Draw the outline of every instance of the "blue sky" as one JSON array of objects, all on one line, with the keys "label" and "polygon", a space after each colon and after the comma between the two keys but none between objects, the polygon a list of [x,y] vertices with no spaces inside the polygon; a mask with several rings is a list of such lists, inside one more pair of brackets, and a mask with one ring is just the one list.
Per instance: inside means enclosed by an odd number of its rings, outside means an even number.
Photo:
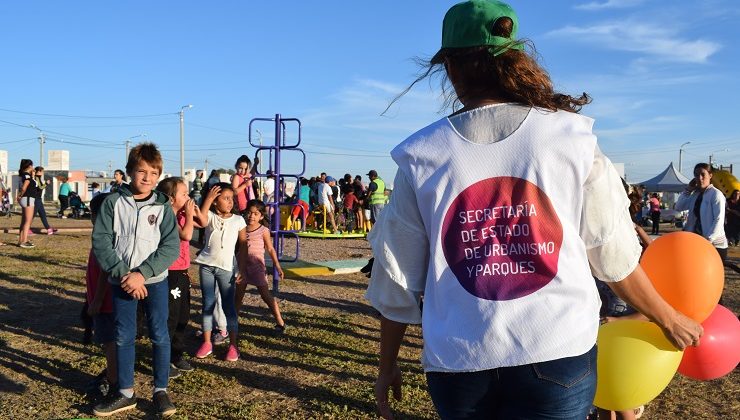
[{"label": "blue sky", "polygon": [[[257,117],[294,117],[302,120],[304,149],[308,157],[308,176],[324,170],[332,175],[363,174],[373,168],[390,181],[396,169],[388,154],[393,146],[418,129],[442,116],[436,85],[420,84],[391,108],[387,116],[379,116],[391,99],[412,81],[417,70],[412,57],[432,55],[439,47],[442,16],[454,2],[410,0],[404,1],[377,0],[372,2],[323,1],[247,2],[92,2],[29,1],[4,3],[0,23],[4,59],[0,71],[0,149],[9,151],[11,170],[23,156],[38,161],[37,131],[23,126],[35,124],[49,136],[46,149],[70,149],[73,169],[104,170],[124,166],[124,140],[144,134],[164,151],[166,172],[179,173],[179,112],[181,105],[194,104],[185,114],[186,167],[201,167],[207,157],[211,167],[231,167],[239,154],[255,154],[247,142],[248,120]],[[740,92],[739,3],[733,0],[700,0],[689,2],[638,0],[511,1],[520,18],[520,36],[532,39],[557,88],[572,93],[588,92],[595,100],[582,112],[596,119],[595,129],[602,149],[616,162],[624,162],[629,181],[643,181],[677,159],[680,144],[691,141],[684,149],[683,173],[713,153],[715,162],[740,164],[740,140],[736,96]],[[268,124],[259,127],[265,142],[271,141],[274,129]],[[286,158],[291,171],[298,168],[295,159]],[[294,127],[288,126],[288,139],[295,139]]]}]

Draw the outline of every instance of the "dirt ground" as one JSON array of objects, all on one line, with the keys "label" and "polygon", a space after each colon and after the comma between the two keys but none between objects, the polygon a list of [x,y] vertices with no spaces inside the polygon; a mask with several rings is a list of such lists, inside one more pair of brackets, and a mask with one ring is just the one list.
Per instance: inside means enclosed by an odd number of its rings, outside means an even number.
[{"label": "dirt ground", "polygon": [[[273,332],[273,320],[259,296],[251,289],[240,316],[241,360],[234,364],[222,361],[226,348],[220,345],[212,358],[194,362],[196,370],[171,381],[169,389],[178,408],[177,418],[248,418],[263,419],[286,418],[374,418],[372,387],[377,363],[378,321],[375,312],[362,297],[368,281],[362,274],[284,280],[281,286],[280,304],[289,327],[283,337]],[[104,368],[104,357],[95,346],[81,344],[82,332],[79,315],[84,297],[84,270],[90,243],[89,232],[64,232],[64,228],[90,227],[89,221],[52,219],[52,224],[63,231],[57,236],[38,234],[32,238],[38,247],[27,251],[14,246],[18,236],[0,232],[0,241],[9,244],[0,247],[0,418],[72,418],[92,416],[92,400],[84,393],[89,381]],[[740,374],[737,369],[730,375],[714,381],[699,382],[676,375],[667,389],[647,407],[644,419],[740,419]],[[399,418],[421,419],[436,418],[419,362],[422,344],[420,327],[411,326],[399,358],[404,375],[404,400],[393,405]],[[370,257],[370,249],[365,239],[301,240],[301,257],[312,261]],[[140,403],[126,418],[151,418],[151,346],[146,338],[137,342],[136,390]],[[740,276],[728,269],[723,304],[736,313],[740,310]],[[188,346],[193,352],[199,343],[194,333],[199,324],[200,292],[194,287]],[[18,224],[19,217],[0,219],[0,230]],[[733,248],[730,254],[734,262],[740,262],[740,248]],[[192,277],[197,278],[197,269],[191,268]]]}]

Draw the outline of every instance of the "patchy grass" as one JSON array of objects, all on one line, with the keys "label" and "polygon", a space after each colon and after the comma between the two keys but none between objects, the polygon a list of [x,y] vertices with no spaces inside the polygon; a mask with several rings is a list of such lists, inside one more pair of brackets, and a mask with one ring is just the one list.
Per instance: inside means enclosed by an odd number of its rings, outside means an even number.
[{"label": "patchy grass", "polygon": [[[248,293],[240,318],[240,347],[242,359],[234,364],[222,361],[226,347],[216,347],[215,357],[194,361],[196,370],[171,381],[170,388],[180,419],[244,418],[255,419],[353,419],[374,417],[373,386],[377,363],[378,321],[362,297],[367,281],[361,274],[285,281],[282,285],[281,304],[288,326],[284,336],[273,332],[273,321],[266,307],[254,290]],[[36,235],[37,249],[24,250],[11,245],[0,247],[0,418],[60,418],[89,417],[92,412],[92,402],[84,394],[87,383],[104,368],[104,358],[98,348],[80,344],[82,336],[79,314],[84,297],[84,271],[89,245],[89,233],[72,233],[56,236]],[[697,382],[677,375],[666,391],[647,407],[646,418],[694,418],[701,419],[738,418],[740,387],[740,374],[736,371],[731,376],[708,382]],[[422,343],[420,328],[410,327],[400,355],[400,362],[404,377],[404,401],[392,403],[399,418],[417,419],[436,418],[419,361]],[[151,418],[153,411],[151,404],[151,346],[146,338],[137,342],[136,389],[140,404],[126,418]],[[725,303],[734,312],[740,307],[738,276],[728,270]],[[193,305],[188,346],[193,352],[200,342],[193,334],[199,323],[200,293],[193,288]],[[305,247],[322,247],[331,254],[332,241],[303,241]],[[0,241],[13,244],[16,240],[13,235],[0,233]],[[361,250],[368,248],[364,241],[358,240],[352,245]],[[90,222],[64,221],[69,227]]]}]

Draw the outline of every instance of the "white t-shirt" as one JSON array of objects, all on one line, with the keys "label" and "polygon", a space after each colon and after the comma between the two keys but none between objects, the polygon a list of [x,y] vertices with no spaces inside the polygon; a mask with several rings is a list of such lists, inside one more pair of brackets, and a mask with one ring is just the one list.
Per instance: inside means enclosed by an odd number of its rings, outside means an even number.
[{"label": "white t-shirt", "polygon": [[[394,194],[400,193],[383,212],[368,237],[376,259],[366,297],[386,318],[405,323],[419,323],[423,315],[425,348],[422,362],[426,371],[474,371],[546,361],[585,353],[596,341],[599,300],[588,265],[607,281],[621,280],[635,268],[641,252],[627,210],[629,202],[611,163],[600,152],[591,133],[591,120],[577,115],[532,110],[517,130],[497,143],[476,143],[460,135],[468,130],[456,130],[445,118],[412,136],[391,154],[399,165]],[[507,190],[512,182],[527,183],[526,194],[516,197]],[[490,129],[476,124],[485,118],[473,118],[467,122],[490,134]],[[424,314],[417,303],[424,293]],[[546,280],[539,284],[530,283],[533,276]],[[433,152],[442,149],[449,151],[443,156]],[[488,200],[502,201],[493,207]],[[518,281],[507,283],[507,275]],[[552,241],[556,252],[547,248]],[[470,113],[486,113],[485,108]]]},{"label": "white t-shirt", "polygon": [[243,217],[236,215],[226,218],[219,217],[216,213],[209,211],[209,217],[208,224],[206,228],[206,246],[195,260],[199,264],[217,267],[228,271],[232,271],[236,244],[238,240],[239,232],[246,227],[246,223]]},{"label": "white t-shirt", "polygon": [[318,200],[320,205],[323,205],[329,208],[333,208],[333,201],[331,197],[333,194],[332,190],[329,184],[325,183],[319,183],[319,189],[318,193],[319,197]]},{"label": "white t-shirt", "polygon": [[275,182],[274,178],[268,178],[264,181],[263,185],[264,197],[264,202],[269,202],[273,201],[273,196],[275,188]]}]

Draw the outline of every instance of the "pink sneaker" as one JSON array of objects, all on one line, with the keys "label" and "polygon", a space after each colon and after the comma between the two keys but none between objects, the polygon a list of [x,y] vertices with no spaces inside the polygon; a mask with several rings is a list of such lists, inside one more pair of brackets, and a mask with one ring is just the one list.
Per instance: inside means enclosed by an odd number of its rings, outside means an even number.
[{"label": "pink sneaker", "polygon": [[27,235],[29,236],[33,236],[36,234],[34,233],[29,229],[27,232]]},{"label": "pink sneaker", "polygon": [[229,347],[226,355],[225,360],[230,362],[234,362],[238,360],[240,355],[239,351],[235,345],[229,345]]},{"label": "pink sneaker", "polygon": [[200,347],[196,353],[196,358],[201,359],[202,359],[212,354],[212,343],[210,342],[203,342]]},{"label": "pink sneaker", "polygon": [[47,230],[47,235],[54,235],[58,230],[59,229],[50,228],[48,229]]}]

